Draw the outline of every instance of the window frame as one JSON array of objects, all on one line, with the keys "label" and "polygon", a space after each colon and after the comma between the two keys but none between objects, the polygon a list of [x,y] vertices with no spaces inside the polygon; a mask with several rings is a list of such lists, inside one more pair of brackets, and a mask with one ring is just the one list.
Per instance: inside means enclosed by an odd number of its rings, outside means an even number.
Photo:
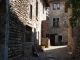
[{"label": "window frame", "polygon": [[38,17],[38,1],[36,1],[36,17]]},{"label": "window frame", "polygon": [[53,3],[52,7],[54,11],[55,10],[60,10],[60,3]]},{"label": "window frame", "polygon": [[26,25],[25,28],[25,42],[32,42],[31,38],[32,36],[32,28]]},{"label": "window frame", "polygon": [[30,19],[32,19],[32,5],[30,3]]},{"label": "window frame", "polygon": [[59,18],[53,18],[53,27],[59,27]]}]

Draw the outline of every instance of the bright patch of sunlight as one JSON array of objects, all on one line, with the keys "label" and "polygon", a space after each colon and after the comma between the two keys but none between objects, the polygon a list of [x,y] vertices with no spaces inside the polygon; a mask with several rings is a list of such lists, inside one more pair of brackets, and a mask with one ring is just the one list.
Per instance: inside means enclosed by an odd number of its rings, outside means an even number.
[{"label": "bright patch of sunlight", "polygon": [[48,48],[44,48],[44,50],[50,50],[55,49],[64,48],[68,46],[66,45],[62,46],[51,46]]},{"label": "bright patch of sunlight", "polygon": [[72,54],[72,52],[67,52],[70,54]]}]

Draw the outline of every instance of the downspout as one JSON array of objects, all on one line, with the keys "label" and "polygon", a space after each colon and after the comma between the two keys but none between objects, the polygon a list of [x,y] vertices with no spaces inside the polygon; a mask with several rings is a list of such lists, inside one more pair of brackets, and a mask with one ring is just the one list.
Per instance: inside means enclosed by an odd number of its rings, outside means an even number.
[{"label": "downspout", "polygon": [[6,17],[5,21],[6,19],[5,30],[5,36],[4,49],[4,60],[8,60],[8,46],[9,34],[9,0],[5,0],[6,6]]}]

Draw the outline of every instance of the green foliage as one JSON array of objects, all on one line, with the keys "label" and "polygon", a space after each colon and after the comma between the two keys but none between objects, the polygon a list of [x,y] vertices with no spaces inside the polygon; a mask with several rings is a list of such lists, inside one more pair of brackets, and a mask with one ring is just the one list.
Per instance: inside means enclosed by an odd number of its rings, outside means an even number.
[{"label": "green foliage", "polygon": [[75,27],[77,23],[76,22],[77,20],[80,16],[80,0],[67,0],[66,2],[68,7],[66,8],[72,8],[72,14],[70,20],[71,27]]},{"label": "green foliage", "polygon": [[76,20],[77,19],[73,18],[68,19],[70,20],[71,27],[75,27],[77,23],[76,24]]}]

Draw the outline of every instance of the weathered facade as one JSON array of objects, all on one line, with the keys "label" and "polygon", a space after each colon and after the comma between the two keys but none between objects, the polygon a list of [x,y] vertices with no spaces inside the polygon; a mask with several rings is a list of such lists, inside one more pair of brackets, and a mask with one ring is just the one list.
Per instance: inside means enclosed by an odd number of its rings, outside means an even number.
[{"label": "weathered facade", "polygon": [[69,19],[71,18],[72,9],[70,8],[68,8],[67,12],[68,10],[68,49],[69,51],[73,51],[73,47],[74,49],[73,44],[74,46],[72,35],[72,33],[73,35],[72,30]]},{"label": "weathered facade", "polygon": [[49,9],[48,7],[49,11],[49,16],[47,20],[47,25],[48,23],[47,30],[47,37],[51,38],[50,39],[51,46],[52,45],[56,45],[67,44],[68,40],[68,16],[66,12],[65,14],[65,1],[63,0],[55,0],[57,1],[53,0],[55,1],[50,0],[50,4],[51,2]]},{"label": "weathered facade", "polygon": [[68,49],[72,54],[73,59],[76,60],[80,60],[80,36],[79,38],[80,34],[80,18],[78,18],[76,22],[77,22],[77,25],[73,28],[72,28],[70,23],[69,20],[72,16],[72,8],[68,8],[68,27],[69,25],[68,32]]},{"label": "weathered facade", "polygon": [[19,60],[26,59],[27,57],[31,57],[32,55],[32,30],[33,26],[32,21],[30,18],[32,17],[29,17],[30,13],[28,12],[31,12],[30,9],[31,8],[33,7],[30,7],[30,1],[26,0],[10,0],[9,4],[10,2],[10,17],[9,26],[10,24],[9,29],[9,41],[10,41],[8,45],[9,47],[8,56],[9,54],[8,60],[16,59]]},{"label": "weathered facade", "polygon": [[[4,10],[1,10],[0,13],[0,21],[1,23],[5,21],[2,20],[5,20],[6,24],[5,22],[3,27],[3,25],[0,25],[0,30],[1,30],[0,32],[1,34],[0,38],[1,38],[0,43],[0,50],[1,48],[0,53],[1,51],[0,58],[2,60],[26,60],[29,58],[27,57],[32,57],[33,53],[32,49],[34,44],[35,44],[36,47],[36,44],[39,45],[41,44],[41,22],[42,20],[46,20],[46,7],[49,6],[48,1],[46,0],[2,0],[4,1],[0,0],[0,4],[1,2],[0,8],[5,8],[5,13]],[[5,19],[4,17],[5,15]],[[3,36],[2,38],[1,36]]]},{"label": "weathered facade", "polygon": [[72,38],[71,36],[72,40],[69,39],[70,43],[71,43],[70,48],[71,46],[71,50],[73,57],[74,60],[80,60],[80,36],[79,38],[80,34],[80,18],[78,18],[77,22],[77,26],[72,29],[73,30],[72,33]]}]

